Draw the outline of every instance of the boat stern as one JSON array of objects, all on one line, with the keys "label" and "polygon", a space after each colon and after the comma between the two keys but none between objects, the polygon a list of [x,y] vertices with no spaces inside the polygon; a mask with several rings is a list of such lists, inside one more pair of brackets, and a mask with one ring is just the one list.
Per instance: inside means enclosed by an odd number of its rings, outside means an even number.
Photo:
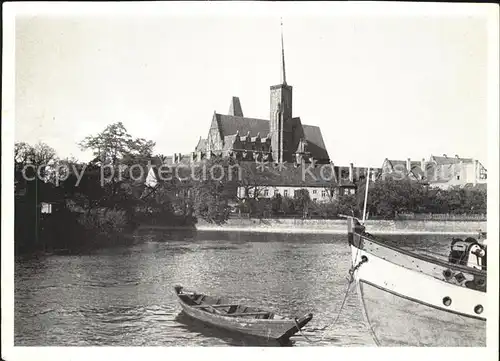
[{"label": "boat stern", "polygon": [[297,319],[298,318],[294,318],[295,324],[290,328],[280,337],[276,340],[281,344],[285,344],[289,343],[290,339],[290,337],[294,335],[302,329],[305,325],[311,321],[313,317],[313,313],[308,313],[308,314],[301,317]]},{"label": "boat stern", "polygon": [[178,296],[182,291],[183,289],[183,286],[179,285],[175,285],[174,288],[175,291]]}]

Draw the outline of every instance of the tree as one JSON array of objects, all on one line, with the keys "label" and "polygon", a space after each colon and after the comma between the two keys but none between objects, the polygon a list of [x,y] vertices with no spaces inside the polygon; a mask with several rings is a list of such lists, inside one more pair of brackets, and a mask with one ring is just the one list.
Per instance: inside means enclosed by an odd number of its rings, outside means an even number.
[{"label": "tree", "polygon": [[[99,165],[92,163],[85,164],[79,163],[74,163],[70,161],[65,165],[71,169],[66,179],[62,181],[60,187],[64,193],[64,197],[72,203],[72,208],[84,211],[89,214],[95,209],[105,204],[109,203],[109,195],[104,187],[101,186],[100,174],[101,170]],[[81,178],[77,178],[79,174]]]},{"label": "tree", "polygon": [[92,150],[95,160],[104,164],[115,164],[119,162],[126,164],[131,161],[135,162],[139,159],[149,159],[152,155],[152,151],[156,143],[140,138],[133,139],[121,122],[117,122],[108,126],[101,132],[95,135],[88,136],[80,142],[81,148],[85,150]]},{"label": "tree", "polygon": [[[241,162],[237,163],[238,167],[239,171],[239,178],[237,182],[239,188],[243,190],[243,195],[239,197],[243,199],[248,199],[252,198],[256,199],[262,197],[267,187],[266,185],[273,176],[273,170],[267,167],[262,168],[258,168],[255,163],[247,162]],[[237,162],[232,162],[235,164]]]},{"label": "tree", "polygon": [[206,161],[194,168],[193,175],[189,182],[191,187],[193,197],[192,206],[195,216],[211,223],[221,224],[225,222],[229,217],[231,210],[229,203],[232,200],[236,199],[236,191],[240,181],[236,173],[239,169],[235,161],[229,158],[221,158],[217,157]]},{"label": "tree", "polygon": [[54,149],[43,142],[39,142],[33,146],[24,142],[15,143],[14,152],[14,159],[16,172],[20,174],[25,166],[29,165],[31,166],[25,170],[29,178],[35,176],[45,181],[48,176],[48,169],[53,164],[56,159],[56,153]]},{"label": "tree", "polygon": [[145,187],[144,182],[148,172],[147,162],[152,158],[152,153],[155,143],[141,138],[133,138],[127,131],[121,122],[117,122],[108,126],[101,132],[95,135],[88,136],[79,144],[83,150],[91,150],[96,159],[89,163],[100,168],[101,174],[100,184],[105,188],[106,196],[102,200],[100,206],[111,208],[120,208],[129,212],[129,213],[137,206],[137,202]]},{"label": "tree", "polygon": [[302,217],[305,218],[308,216],[309,209],[312,202],[309,193],[310,192],[306,189],[300,189],[295,191],[294,196],[294,201],[295,211],[302,213]]},{"label": "tree", "polygon": [[289,197],[286,196],[282,198],[281,205],[281,212],[284,214],[291,214],[295,213],[295,209],[293,199],[292,199]]},{"label": "tree", "polygon": [[487,193],[485,189],[481,189],[475,190],[474,189],[467,192],[467,207],[466,211],[473,214],[487,214]]},{"label": "tree", "polygon": [[277,193],[272,197],[271,202],[271,210],[274,215],[280,214],[282,201],[282,196],[278,193]]}]

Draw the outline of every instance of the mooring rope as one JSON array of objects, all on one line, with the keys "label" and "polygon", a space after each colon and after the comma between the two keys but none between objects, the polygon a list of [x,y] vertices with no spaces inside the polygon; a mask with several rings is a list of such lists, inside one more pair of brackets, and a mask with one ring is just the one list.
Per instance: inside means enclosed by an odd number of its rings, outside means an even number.
[{"label": "mooring rope", "polygon": [[[355,279],[354,274],[359,268],[363,263],[367,262],[367,258],[363,258],[356,266],[352,266],[348,271],[349,275],[347,287],[344,296],[342,303],[335,319],[332,323],[316,330],[324,331],[332,326],[336,324],[339,319],[351,289],[352,284],[353,284]],[[297,318],[294,319],[295,324],[299,332],[308,342],[313,343],[321,342],[325,336],[324,334],[319,340],[312,340],[303,333],[297,321]],[[359,248],[358,248],[354,259],[357,259]]]}]

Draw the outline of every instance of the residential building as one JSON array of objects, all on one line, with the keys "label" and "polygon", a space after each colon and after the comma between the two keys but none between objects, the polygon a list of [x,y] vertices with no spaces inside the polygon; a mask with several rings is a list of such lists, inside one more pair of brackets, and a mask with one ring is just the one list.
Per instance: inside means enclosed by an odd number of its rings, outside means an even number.
[{"label": "residential building", "polygon": [[445,189],[455,186],[464,187],[485,187],[487,183],[487,172],[485,167],[477,160],[470,158],[462,158],[457,155],[449,157],[445,154],[442,156],[437,156],[431,155],[428,160],[414,161],[410,159],[405,160],[390,160],[386,158],[383,163],[381,175],[384,177],[390,175],[397,179],[409,179],[422,182],[430,186]]}]

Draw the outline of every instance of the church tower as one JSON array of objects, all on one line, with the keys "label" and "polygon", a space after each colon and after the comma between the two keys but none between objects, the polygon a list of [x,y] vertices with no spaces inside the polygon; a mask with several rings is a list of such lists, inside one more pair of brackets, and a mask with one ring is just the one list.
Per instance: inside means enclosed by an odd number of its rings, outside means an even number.
[{"label": "church tower", "polygon": [[283,37],[283,25],[281,22],[281,84],[270,87],[270,128],[271,144],[273,161],[278,163],[285,162],[291,162],[294,150],[292,147],[293,134],[292,121],[292,87],[286,84],[285,59]]}]

